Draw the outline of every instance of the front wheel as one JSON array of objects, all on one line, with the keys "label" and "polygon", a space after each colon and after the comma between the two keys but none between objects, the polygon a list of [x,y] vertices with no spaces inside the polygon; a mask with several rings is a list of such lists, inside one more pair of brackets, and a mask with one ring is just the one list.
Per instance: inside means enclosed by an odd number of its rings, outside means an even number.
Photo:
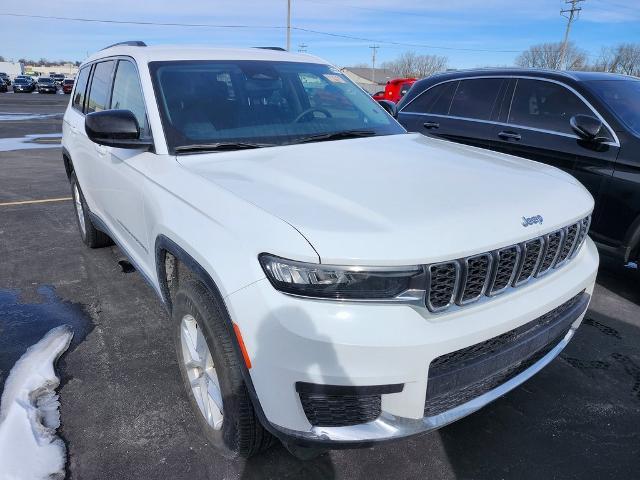
[{"label": "front wheel", "polygon": [[274,439],[264,428],[258,419],[242,376],[239,360],[234,350],[232,335],[228,326],[230,319],[218,299],[200,282],[192,280],[180,286],[175,298],[172,314],[174,326],[178,363],[189,399],[196,412],[197,419],[209,441],[228,457],[250,457],[271,446]]}]

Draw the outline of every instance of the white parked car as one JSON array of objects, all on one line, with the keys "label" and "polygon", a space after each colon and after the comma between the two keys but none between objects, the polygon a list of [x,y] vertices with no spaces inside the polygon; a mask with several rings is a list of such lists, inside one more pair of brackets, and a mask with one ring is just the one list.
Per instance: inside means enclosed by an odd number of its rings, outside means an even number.
[{"label": "white parked car", "polygon": [[292,451],[304,447],[356,447],[433,430],[473,412],[527,380],[555,358],[571,339],[589,305],[599,257],[587,233],[594,200],[577,180],[555,168],[498,153],[407,133],[392,117],[334,67],[313,56],[263,49],[148,47],[140,42],[125,42],[99,51],[81,66],[63,125],[63,153],[83,242],[94,248],[116,242],[161,298],[170,314],[184,385],[211,442],[234,454],[251,456],[279,437]]}]

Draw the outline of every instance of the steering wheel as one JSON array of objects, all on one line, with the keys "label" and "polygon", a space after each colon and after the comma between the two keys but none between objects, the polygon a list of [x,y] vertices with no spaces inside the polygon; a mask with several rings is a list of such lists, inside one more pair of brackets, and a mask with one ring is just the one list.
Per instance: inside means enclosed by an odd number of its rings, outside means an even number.
[{"label": "steering wheel", "polygon": [[294,123],[297,123],[311,113],[316,111],[322,113],[327,118],[332,118],[332,117],[331,113],[327,110],[323,108],[313,107],[312,107],[305,110],[301,113],[294,119]]}]

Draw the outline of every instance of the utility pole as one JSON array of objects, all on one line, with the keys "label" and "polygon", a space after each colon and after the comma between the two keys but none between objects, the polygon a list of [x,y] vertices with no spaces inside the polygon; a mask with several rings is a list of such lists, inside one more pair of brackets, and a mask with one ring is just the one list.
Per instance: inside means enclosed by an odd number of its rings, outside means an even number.
[{"label": "utility pole", "polygon": [[380,47],[376,45],[368,47],[372,50],[372,67],[371,72],[372,82],[376,84],[375,77],[375,64],[377,49],[381,48]]},{"label": "utility pole", "polygon": [[566,18],[567,18],[567,23],[563,42],[561,48],[558,69],[565,69],[565,63],[566,51],[568,46],[568,42],[571,26],[574,21],[578,19],[579,12],[583,9],[577,5],[586,0],[565,0],[565,3],[571,6],[571,8],[561,10],[560,14]]},{"label": "utility pole", "polygon": [[306,53],[308,45],[304,44],[299,44],[298,47],[299,47],[298,50],[299,53]]},{"label": "utility pole", "polygon": [[291,29],[291,0],[287,0],[287,30],[286,47],[286,51],[290,51]]}]

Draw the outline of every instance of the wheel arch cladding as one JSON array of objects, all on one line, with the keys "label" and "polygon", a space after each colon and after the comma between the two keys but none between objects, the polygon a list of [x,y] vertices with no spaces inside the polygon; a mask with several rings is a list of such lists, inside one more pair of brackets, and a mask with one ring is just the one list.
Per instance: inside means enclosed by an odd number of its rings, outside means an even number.
[{"label": "wheel arch cladding", "polygon": [[267,419],[256,393],[244,355],[236,331],[237,326],[233,323],[226,305],[218,287],[207,271],[181,247],[172,240],[161,233],[156,239],[155,246],[155,253],[156,267],[161,295],[170,314],[172,310],[171,292],[167,275],[167,254],[169,254],[190,270],[192,276],[201,281],[210,291],[225,313],[225,323],[233,340],[234,353],[238,358],[243,378],[258,417],[261,423],[270,433],[279,438],[283,437],[282,433],[274,428]]},{"label": "wheel arch cladding", "polygon": [[68,150],[64,147],[62,149],[62,156],[65,170],[68,180],[70,180],[72,172],[74,171],[73,165],[70,154],[69,154]]}]

